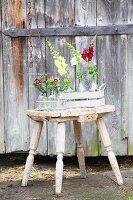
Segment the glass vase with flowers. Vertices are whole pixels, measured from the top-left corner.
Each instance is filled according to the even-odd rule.
[[[81,70],[81,64],[83,60],[86,61],[87,65],[87,73],[89,77],[90,83],[89,90],[94,91],[97,89],[97,76],[98,74],[96,66],[95,67],[92,63],[92,61],[94,54],[94,43],[96,39],[96,36],[94,36],[90,44],[89,43],[89,47],[84,49],[82,53],[75,49],[75,47],[71,45],[71,44],[64,40],[64,44],[69,48],[73,56],[70,62],[73,67],[74,65],[78,67],[77,68],[76,76],[78,80],[79,84],[78,91],[82,92],[86,90],[84,86],[83,78],[83,74]]]
[[[96,35],[92,40],[90,44],[89,43],[89,47],[84,49],[81,55],[84,61],[86,61],[88,65],[87,71],[89,76],[90,81],[90,85],[89,90],[93,91],[97,90],[98,87],[97,82],[97,76],[98,74],[96,66],[92,65],[91,61],[92,61],[94,54],[94,43],[96,39]]]
[[[79,51],[75,49],[75,47],[73,46],[65,40],[64,39],[64,44],[67,45],[67,46],[70,50],[73,56],[71,60],[71,62],[70,60],[72,66],[77,66],[76,75],[76,76],[78,80],[78,91],[80,92],[84,92],[85,90],[83,79],[83,74],[81,70],[81,64],[82,60],[81,55]]]
[[[54,63],[57,68],[59,76],[60,77],[54,76],[48,77],[44,75],[41,75],[41,76],[34,79],[33,84],[35,87],[39,92],[40,93],[38,103],[40,103],[39,106],[39,108],[46,109],[50,109],[61,108],[62,106],[62,102],[64,105],[65,101],[63,101],[62,94],[64,92],[70,92],[73,90],[72,86],[72,82],[70,79],[68,70],[66,68],[68,64],[66,62],[65,58],[58,53],[49,41],[46,41],[47,44],[54,59]]]
[[[36,101],[38,110],[39,109],[49,109],[62,108],[63,105],[64,107],[65,102],[62,97],[62,92],[63,92],[69,89],[69,90],[71,89],[72,91],[72,84],[68,77],[66,77],[62,80],[57,77],[50,76],[48,79],[46,75],[42,75],[40,76],[35,78],[33,82],[33,84],[35,87],[39,92],[39,96],[37,101]]]
[[[62,83],[61,81],[59,92],[61,93],[65,91],[66,93],[67,91],[71,92],[73,91],[72,82],[69,75],[69,71],[67,69],[68,64],[66,63],[66,59],[58,53],[49,41],[46,41],[47,46],[48,46],[53,57],[55,66],[57,67],[58,73],[62,80]]]

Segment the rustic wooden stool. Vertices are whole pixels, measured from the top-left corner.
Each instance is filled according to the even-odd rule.
[[[41,110],[43,111],[35,110],[29,110],[28,109],[27,114],[30,118],[36,122],[36,126],[31,140],[30,147],[29,155],[27,158],[22,182],[22,186],[27,186],[27,184],[31,169],[33,164],[35,151],[37,149],[43,125],[43,121],[48,121],[57,122],[56,141],[56,150],[57,158],[56,167],[55,188],[55,192],[58,194],[62,193],[61,192],[62,186],[63,164],[63,156],[65,148],[65,122],[68,121],[73,121],[76,141],[77,147],[77,153],[79,164],[81,176],[84,178],[86,177],[85,162],[83,146],[82,142],[81,127],[81,122],[86,122],[95,121],[97,126],[99,130],[100,135],[107,152],[110,163],[119,185],[122,185],[123,183],[122,177],[119,168],[116,158],[113,152],[112,151],[110,138],[108,133],[104,122],[102,116],[103,116],[108,113],[115,111],[115,107],[112,105],[106,105],[104,106],[97,107],[91,108],[80,108],[60,110]]]

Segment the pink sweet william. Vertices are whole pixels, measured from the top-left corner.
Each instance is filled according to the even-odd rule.
[[[58,82],[60,80],[58,78],[54,78],[54,82]]]
[[[38,78],[37,78],[34,80],[34,84],[37,86],[41,86],[42,84]]]

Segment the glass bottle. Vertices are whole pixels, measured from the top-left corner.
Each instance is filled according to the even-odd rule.
[[[97,80],[97,76],[93,76],[95,77],[90,77],[90,85],[89,90],[92,91],[96,91],[98,87]]]
[[[84,92],[86,90],[84,85],[83,81],[79,83],[78,88],[78,92]]]

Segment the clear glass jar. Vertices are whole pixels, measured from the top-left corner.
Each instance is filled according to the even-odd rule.
[[[43,110],[54,110],[61,109],[65,109],[66,100],[64,98],[63,100],[63,95],[61,94],[55,93],[51,93],[51,95],[47,97],[42,95],[39,96],[36,102],[36,109]]]
[[[48,108],[47,101],[47,97],[43,95],[39,95],[38,99],[36,101],[36,109],[43,110],[43,109],[47,109]]]

